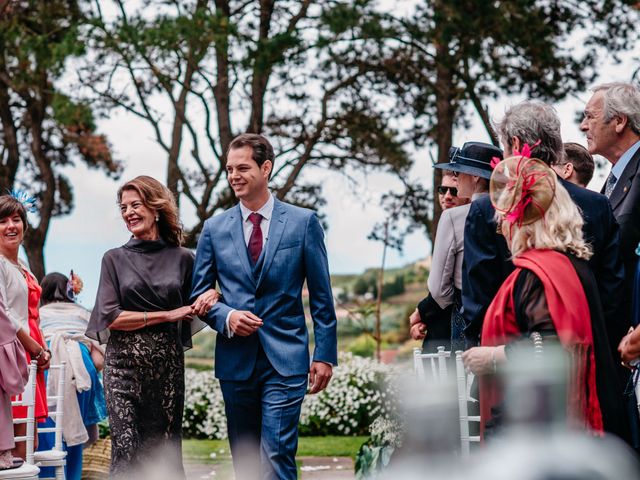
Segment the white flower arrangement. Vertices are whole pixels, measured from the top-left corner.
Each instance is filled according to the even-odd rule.
[[[387,365],[380,364],[371,359],[355,356],[349,353],[341,353],[338,366],[334,370],[332,379],[327,389],[316,395],[307,395],[303,402],[300,423],[300,435],[366,435],[373,420],[378,417],[387,417],[395,408],[391,400],[395,397],[395,387],[389,380],[395,376],[393,368]],[[217,439],[226,438],[227,434],[223,399],[218,380],[214,378],[213,372],[198,372],[187,368],[185,380],[186,385],[183,430],[185,437]]]

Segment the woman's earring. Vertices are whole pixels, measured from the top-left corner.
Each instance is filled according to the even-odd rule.
[[[159,220],[159,215],[156,215],[155,217],[155,221],[158,222]]]

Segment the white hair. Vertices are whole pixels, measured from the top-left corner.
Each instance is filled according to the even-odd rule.
[[[600,84],[593,89],[594,93],[604,91],[603,101],[604,99],[603,118],[604,122],[608,122],[617,116],[626,116],[631,130],[638,135],[640,135],[640,89],[631,83],[619,82]]]
[[[555,110],[552,106],[541,101],[530,100],[524,101],[509,108],[501,121],[494,124],[494,129],[500,138],[503,144],[513,147],[512,138],[517,137],[522,144],[527,144],[532,147],[539,140],[539,145],[532,149],[532,156],[538,158],[548,165],[552,165],[560,161],[563,155],[563,145],[560,126],[560,120]]]

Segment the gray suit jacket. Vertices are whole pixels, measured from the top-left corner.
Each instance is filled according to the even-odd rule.
[[[429,292],[442,309],[453,303],[454,287],[460,290],[462,283],[462,268],[464,244],[464,230],[466,218],[472,204],[468,204],[444,210],[439,221],[432,258],[432,262],[428,282]]]

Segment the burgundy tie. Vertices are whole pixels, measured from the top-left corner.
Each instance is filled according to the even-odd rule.
[[[263,217],[258,213],[253,212],[249,215],[248,219],[253,225],[253,229],[249,241],[248,247],[249,253],[253,263],[256,263],[261,254],[263,243],[263,239],[262,232],[260,224]]]

